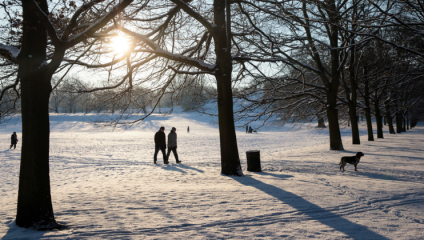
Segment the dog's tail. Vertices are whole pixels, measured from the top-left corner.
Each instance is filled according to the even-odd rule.
[[[342,164],[342,160],[339,161],[341,162],[337,165],[341,165]]]

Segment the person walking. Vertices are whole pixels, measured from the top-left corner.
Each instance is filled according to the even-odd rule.
[[[12,132],[14,133],[11,135],[11,142],[10,149],[11,149],[13,145],[15,150],[16,149],[16,145],[18,141],[17,135],[16,132]]]
[[[187,128],[187,133],[191,132],[190,131],[189,125]]]
[[[165,128],[165,127],[162,126],[158,132],[157,131],[154,137],[155,144],[154,163],[155,165],[157,161],[157,155],[160,149],[163,155],[164,164],[168,164],[168,160],[165,153],[166,145],[166,137],[164,132]]]
[[[177,151],[177,139],[176,128],[174,127],[172,127],[171,131],[168,135],[168,146],[167,159],[169,159],[170,153],[172,151],[176,160],[176,163],[181,163],[181,161],[179,161]]]
[[[249,126],[249,131],[247,132],[252,133],[253,129],[252,130],[251,126]]]

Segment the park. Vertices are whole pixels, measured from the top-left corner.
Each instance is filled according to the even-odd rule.
[[[226,239],[231,238],[422,239],[422,150],[424,110],[424,43],[424,2],[413,0],[232,0],[5,0],[0,3],[0,141],[4,147],[0,155],[2,239],[150,238],[154,239],[185,238]],[[174,152],[168,160],[165,151]]]

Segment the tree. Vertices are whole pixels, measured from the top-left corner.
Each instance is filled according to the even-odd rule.
[[[73,16],[66,21],[61,21],[67,8],[63,8],[60,13],[49,13],[47,0],[41,0],[37,2],[29,0],[23,0],[20,5],[22,14],[21,29],[21,45],[15,46],[0,44],[0,53],[6,58],[6,62],[18,66],[16,81],[10,85],[2,89],[2,95],[6,91],[20,85],[20,90],[22,110],[22,145],[18,200],[16,224],[22,227],[33,227],[39,229],[57,228],[61,226],[55,221],[51,199],[49,173],[49,101],[52,88],[51,82],[53,74],[57,71],[65,56],[65,52],[76,45],[84,42],[91,38],[100,30],[106,31],[103,27],[133,1],[131,0],[123,0],[108,11],[101,12],[101,15],[89,15],[91,7],[95,5],[102,6],[104,11],[108,8],[108,4],[101,4],[102,1],[92,1],[84,4],[74,12]],[[55,49],[47,55],[51,45]],[[75,2],[71,2],[71,7],[75,6]]]
[[[348,58],[345,49],[350,48],[356,44],[361,44],[361,41],[356,42],[350,41],[352,37],[343,40],[341,33],[343,29],[341,16],[348,14],[354,6],[358,5],[361,1],[344,1],[336,5],[336,1],[331,0],[325,1],[285,1],[272,3],[268,1],[257,1],[263,4],[259,6],[251,4],[251,9],[242,11],[250,22],[256,33],[262,36],[257,40],[248,35],[243,36],[249,39],[258,50],[268,54],[269,59],[260,58],[256,61],[281,62],[290,66],[301,74],[297,81],[317,91],[309,90],[305,94],[324,103],[329,127],[330,141],[330,150],[344,150],[340,132],[339,121],[338,101],[341,81],[340,77]],[[303,80],[302,73],[317,75],[318,82],[311,84]],[[265,16],[258,19],[253,19],[248,14],[253,11],[260,11]],[[272,25],[277,27],[271,28],[261,23],[272,20]],[[248,61],[253,59],[239,56],[236,60]],[[357,114],[353,107],[352,114]]]
[[[242,175],[235,131],[233,111],[232,81],[233,63],[231,43],[232,39],[231,30],[231,16],[230,1],[223,1],[215,0],[209,4],[204,4],[200,1],[192,1],[172,0],[173,5],[164,5],[160,3],[156,6],[151,5],[155,12],[144,13],[140,11],[125,15],[119,27],[120,31],[133,38],[136,43],[135,49],[142,54],[132,60],[127,80],[132,82],[132,77],[137,71],[141,71],[140,66],[155,59],[159,59],[155,65],[150,65],[154,70],[148,79],[153,79],[154,74],[167,80],[155,82],[162,87],[158,93],[161,98],[178,74],[186,74],[198,77],[204,74],[209,74],[216,83],[221,155],[221,173],[228,175]],[[135,20],[139,22],[141,27],[126,28],[125,25]],[[142,17],[157,14],[148,20]],[[148,27],[149,31],[144,31],[143,24]],[[201,71],[192,71],[193,67]]]

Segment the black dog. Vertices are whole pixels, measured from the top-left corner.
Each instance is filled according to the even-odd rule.
[[[340,168],[341,171],[343,168],[343,172],[345,170],[344,168],[347,163],[354,165],[355,168],[354,171],[357,171],[357,165],[359,164],[360,160],[361,157],[365,155],[361,152],[357,152],[356,156],[348,156],[342,157],[340,163],[339,162]]]

